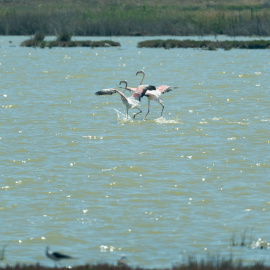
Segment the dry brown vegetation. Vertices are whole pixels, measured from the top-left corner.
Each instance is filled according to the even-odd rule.
[[[270,35],[270,0],[240,0],[236,1],[232,0],[165,0],[151,0],[147,1],[141,0],[129,0],[125,1],[113,0],[76,0],[78,1],[66,0],[57,1],[49,0],[0,0],[0,34],[5,35],[32,35],[39,31],[47,35],[57,35],[64,32],[68,32],[72,35],[86,36],[137,35],[215,35],[224,34],[233,36],[242,35],[248,36],[253,35],[267,36]]]
[[[171,268],[150,268],[153,270],[270,270],[270,267],[264,265],[258,262],[252,265],[246,266],[248,265],[243,265],[241,261],[233,262],[230,258],[229,260],[225,260],[218,258],[214,258],[207,260],[196,261],[190,258],[188,262],[180,265],[174,266]],[[77,270],[121,270],[119,269],[126,270],[147,270],[147,268],[137,267],[131,267],[127,265],[121,265],[121,266],[102,263],[104,264],[88,265],[75,266],[71,268]],[[7,270],[44,270],[57,269],[59,270],[68,268],[64,267],[58,267],[56,268],[46,267],[38,264],[34,265],[19,265],[14,266],[7,266],[0,269]]]

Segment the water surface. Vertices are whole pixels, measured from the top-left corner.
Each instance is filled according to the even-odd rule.
[[[0,108],[1,112],[0,133],[0,174],[1,212],[0,245],[7,245],[5,263],[37,263],[53,266],[52,262],[45,256],[45,247],[73,255],[76,259],[65,263],[71,265],[102,262],[114,263],[124,254],[128,257],[130,266],[169,267],[192,255],[203,257],[209,255],[232,255],[248,263],[260,260],[270,264],[268,250],[256,248],[256,242],[259,238],[270,242],[269,157],[270,146],[269,85],[270,58],[268,50],[250,50],[210,51],[187,49],[136,49],[137,42],[146,39],[141,37],[111,37],[122,44],[122,48],[60,48],[46,49],[20,48],[19,44],[29,37],[0,37]],[[143,98],[141,105],[143,113],[134,120],[125,118],[125,108],[118,96],[94,96],[95,92],[104,88],[115,87],[125,78],[131,87],[139,84],[141,78],[134,76],[142,68],[146,73],[145,83],[156,85],[166,84],[180,87],[162,96],[165,106],[163,117],[160,117],[161,106],[153,101],[147,120],[142,120],[147,111],[147,99]],[[241,247],[241,236],[249,245]]]

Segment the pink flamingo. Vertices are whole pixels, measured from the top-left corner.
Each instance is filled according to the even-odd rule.
[[[127,89],[127,82],[126,80],[122,80],[121,82],[120,80],[120,86],[123,82],[125,85],[125,89],[122,94],[122,92],[116,89],[111,88],[109,89],[104,89],[95,93],[97,95],[111,95],[115,93],[118,93],[120,96],[122,101],[126,107],[127,117],[128,120],[128,110],[131,109],[135,109],[135,108],[139,110],[139,112],[133,114],[133,119],[134,119],[136,115],[142,112],[138,107],[140,103],[141,99],[145,94],[147,90],[154,90],[156,89],[155,86],[147,85],[140,85],[134,90],[132,91],[134,92],[130,97],[126,97],[124,94],[124,93]]]
[[[146,118],[150,111],[150,101],[153,100],[160,104],[162,107],[161,116],[162,116],[164,108],[165,107],[162,100],[160,98],[161,94],[172,91],[174,89],[179,87],[173,87],[165,85],[161,85],[157,87],[156,86],[156,90],[148,91],[144,95],[148,97],[148,111],[144,119]],[[136,76],[139,74],[143,74],[143,77],[140,83],[140,86],[143,82],[145,77],[145,73],[143,70],[136,72]],[[136,91],[136,88],[126,87],[123,93],[127,90],[132,91]]]

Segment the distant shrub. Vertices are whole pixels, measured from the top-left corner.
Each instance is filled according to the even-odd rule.
[[[72,35],[68,33],[64,32],[66,33],[59,34],[57,38],[57,41],[64,42],[69,42],[71,39]]]
[[[34,39],[36,41],[40,42],[44,40],[45,36],[42,32],[37,32],[34,36],[33,40]]]
[[[45,41],[41,41],[40,44],[40,48],[45,48],[46,44],[46,42]]]

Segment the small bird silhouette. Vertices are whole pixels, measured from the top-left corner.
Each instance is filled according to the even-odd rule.
[[[46,249],[46,256],[51,259],[55,262],[55,264],[59,261],[65,259],[75,259],[75,258],[68,255],[63,254],[59,252],[52,252],[48,246]]]

